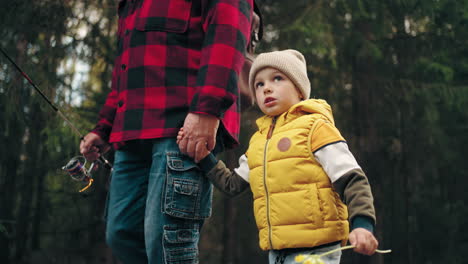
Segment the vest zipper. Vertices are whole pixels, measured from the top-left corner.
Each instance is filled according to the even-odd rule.
[[[267,164],[267,151],[268,145],[273,133],[276,123],[276,117],[274,117],[268,131],[267,135],[267,139],[265,145],[264,153],[263,180],[265,191],[266,197],[267,215],[268,233],[268,237],[270,245],[270,248],[273,249],[272,237],[272,233],[270,219],[270,213],[269,196],[267,184],[266,180]]]

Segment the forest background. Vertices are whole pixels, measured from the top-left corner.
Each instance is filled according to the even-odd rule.
[[[299,49],[306,56],[313,97],[326,99],[333,107],[337,125],[348,142],[351,150],[367,174],[373,189],[378,219],[376,233],[382,249],[392,248],[393,254],[365,257],[346,250],[342,263],[373,263],[384,264],[419,263],[468,263],[468,209],[466,205],[468,176],[468,0],[400,0],[384,1],[362,0],[305,0],[285,1],[261,0],[260,4],[265,24],[265,36],[257,52],[289,48]],[[16,263],[117,263],[104,242],[103,210],[106,198],[108,171],[102,169],[94,173],[95,183],[84,195],[77,192],[83,185],[72,180],[60,169],[70,158],[79,154],[79,139],[49,107],[4,57],[0,55],[0,262],[5,264]],[[0,0],[0,45],[28,74],[45,93],[84,134],[92,128],[105,97],[109,91],[113,58],[116,47],[116,0]],[[251,194],[247,192],[233,200],[215,191],[213,215],[205,224],[200,243],[200,263],[207,264],[267,263],[267,255],[258,249],[257,234],[252,214]],[[260,113],[253,107],[243,113],[242,148],[224,154],[224,158],[230,159],[243,152]]]

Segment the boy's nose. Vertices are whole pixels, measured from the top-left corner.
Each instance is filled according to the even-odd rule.
[[[268,93],[272,92],[271,85],[267,83],[265,83],[264,86],[264,90],[263,90],[265,94]]]

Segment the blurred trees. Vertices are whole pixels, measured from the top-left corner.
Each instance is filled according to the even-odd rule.
[[[105,199],[105,188],[106,176],[96,175],[95,191],[84,197],[77,192],[82,186],[73,181],[60,169],[72,157],[78,154],[79,137],[66,125],[2,55],[0,66],[0,147],[0,257],[2,263],[69,263],[80,261],[87,263],[97,255],[94,249],[103,245],[102,213]],[[114,40],[116,3],[112,1],[1,1],[0,18],[0,45],[17,63],[64,114],[85,134],[94,120],[86,117],[87,108],[95,112],[102,99],[87,103],[86,94],[97,98],[105,96],[102,87],[107,87],[113,49],[109,44]],[[95,48],[94,41],[98,42],[101,49]]]
[[[258,2],[261,6],[265,24],[265,36],[259,51],[291,48],[298,49],[306,55],[312,87],[312,96],[325,99],[332,105],[337,125],[361,165],[367,173],[373,188],[378,216],[377,235],[382,249],[393,248],[391,255],[366,257],[345,251],[342,263],[461,263],[468,257],[466,229],[468,210],[464,203],[468,195],[464,190],[468,165],[464,160],[468,153],[468,0],[386,1],[354,0],[283,1],[263,0]],[[107,171],[103,170],[95,173],[96,182],[86,195],[79,194],[80,184],[72,181],[59,169],[72,157],[78,154],[79,139],[45,103],[8,61],[0,56],[0,257],[4,263],[116,263],[104,243],[102,215],[106,194]],[[108,91],[115,45],[116,0],[13,1],[0,0],[0,45],[84,134],[91,128]],[[228,201],[221,193],[215,192],[213,216],[206,222],[201,239],[201,263],[267,263],[267,255],[258,249],[257,234],[251,208],[251,195],[247,193]],[[238,156],[245,149],[260,112],[253,108],[243,114],[242,146],[223,157]],[[236,249],[226,250],[229,244]]]

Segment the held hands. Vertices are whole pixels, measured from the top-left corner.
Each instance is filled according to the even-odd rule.
[[[378,246],[378,242],[374,235],[369,231],[363,228],[355,228],[349,235],[349,241],[351,245],[355,246],[354,250],[355,252],[367,255],[373,255],[375,252]]]
[[[98,135],[94,133],[90,132],[81,140],[80,145],[80,152],[87,160],[92,162],[96,160],[100,157],[100,155],[105,153],[110,149],[110,145],[106,142]]]
[[[176,141],[180,146],[180,141],[184,138],[185,134],[184,135],[184,130],[185,129],[181,128],[178,133],[177,137],[177,141]],[[197,162],[198,162],[204,158],[208,155],[209,155],[210,151],[209,152],[207,148],[202,149],[200,155],[200,160],[196,161]]]
[[[214,149],[216,142],[216,135],[219,125],[219,119],[213,116],[209,115],[189,113],[186,118],[182,130],[181,128],[182,133],[181,137],[178,136],[177,142],[182,153],[186,154],[191,157],[197,162],[204,158],[210,151]]]

